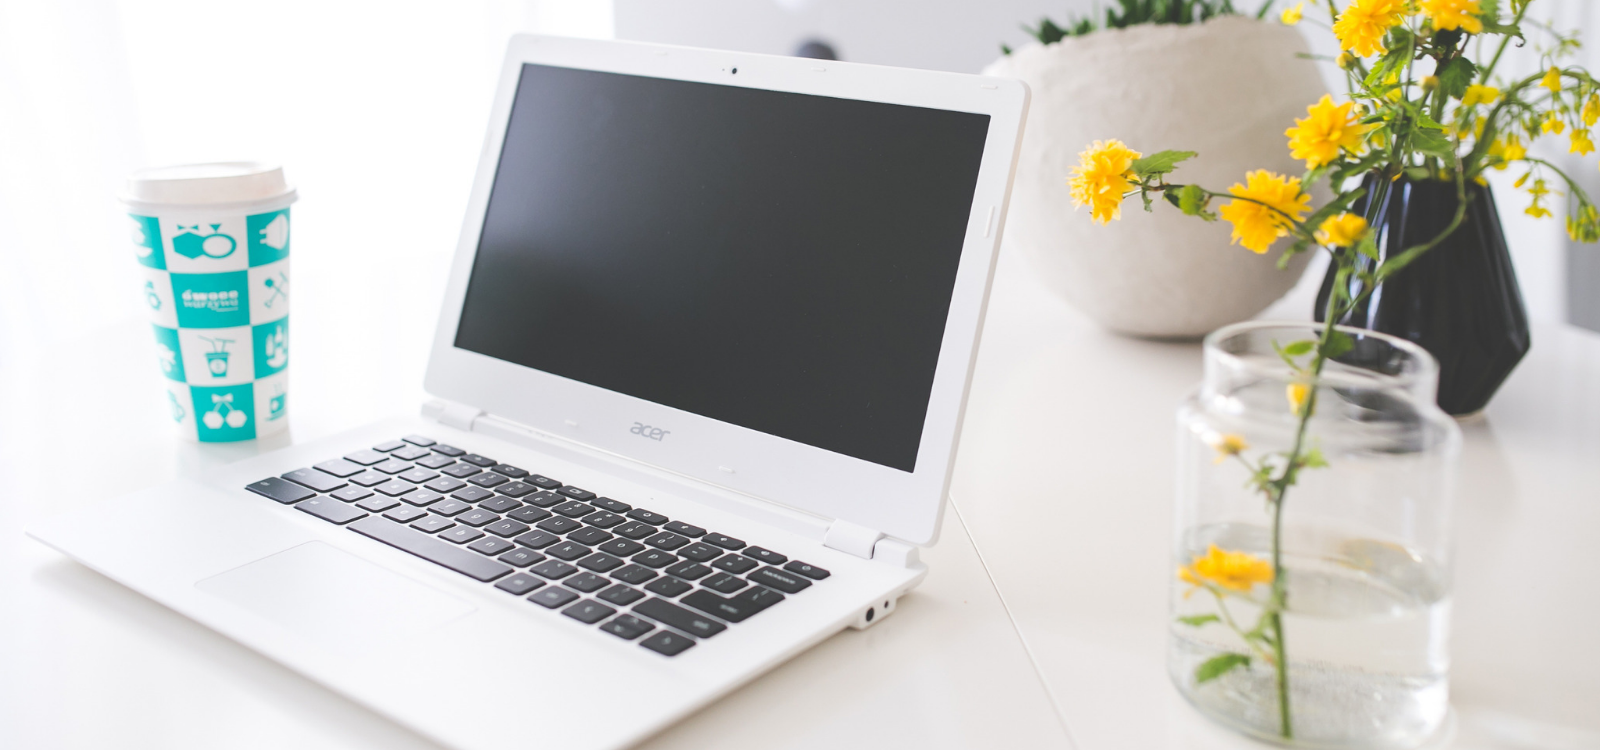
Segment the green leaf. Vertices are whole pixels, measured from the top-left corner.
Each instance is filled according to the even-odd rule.
[[[1452,59],[1437,72],[1441,88],[1450,98],[1459,99],[1464,95],[1477,73],[1477,67],[1473,62],[1464,56],[1459,56]]]
[[[1214,614],[1206,614],[1197,616],[1181,617],[1177,618],[1178,622],[1194,627],[1199,627],[1214,622],[1219,622],[1220,618]]]
[[[1002,43],[1000,46],[1001,51],[1004,56],[1008,56],[1012,54],[1013,50],[1007,45]]]
[[[1369,232],[1355,248],[1358,253],[1375,261],[1381,260],[1376,247],[1376,242],[1373,233]]]
[[[1425,181],[1432,178],[1432,173],[1425,167],[1414,166],[1403,169],[1405,176],[1414,181]]]
[[[1447,136],[1437,131],[1422,129],[1413,130],[1412,145],[1418,152],[1448,160],[1453,160],[1455,155],[1453,143]]]
[[[1329,465],[1319,447],[1313,447],[1303,456],[1302,461],[1303,466],[1310,468],[1324,468]]]
[[[1328,359],[1334,359],[1350,351],[1354,346],[1354,341],[1348,334],[1335,330],[1331,334],[1327,342],[1321,348],[1321,354]]]
[[[1301,356],[1310,352],[1314,347],[1316,342],[1312,340],[1303,340],[1294,342],[1283,348],[1283,352],[1290,356]]]
[[[1204,683],[1217,678],[1240,666],[1248,666],[1252,658],[1244,654],[1230,653],[1225,653],[1207,660],[1198,666],[1195,673],[1197,683]]]
[[[1379,86],[1390,73],[1404,66],[1411,56],[1411,51],[1409,45],[1389,46],[1389,52],[1379,59],[1367,76],[1364,83],[1367,88],[1371,89]]]
[[[1192,151],[1165,150],[1141,158],[1133,162],[1131,169],[1135,174],[1142,178],[1146,178],[1167,173],[1173,171],[1177,164],[1198,154]]]

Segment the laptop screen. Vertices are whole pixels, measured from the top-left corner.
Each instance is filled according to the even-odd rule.
[[[455,338],[456,347],[906,472],[914,469],[989,123],[987,115],[527,64],[521,73]]]

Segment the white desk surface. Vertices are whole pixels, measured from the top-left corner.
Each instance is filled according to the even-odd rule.
[[[941,544],[924,554],[933,572],[893,618],[866,632],[845,632],[646,743],[645,747],[1211,748],[1249,745],[1198,720],[1167,684],[1164,667],[1173,407],[1199,377],[1198,347],[1128,340],[1104,333],[1032,284],[1025,265],[1008,256],[1001,264],[968,416],[954,496]],[[30,338],[25,320],[0,321],[9,350],[0,357],[0,748],[428,748],[431,743],[19,535],[25,524],[93,497],[143,488],[272,446],[196,446],[165,437],[153,359],[130,292],[128,314],[73,338]],[[1535,328],[1535,348],[1491,407],[1486,421],[1466,428],[1454,648],[1458,748],[1600,748],[1600,577],[1600,337],[1563,326]],[[375,265],[353,236],[309,213],[296,229],[344,251],[319,254],[298,246],[292,430],[297,440],[324,436],[415,405],[443,267],[437,256]],[[392,376],[353,390],[346,374],[375,363]],[[103,378],[126,363],[149,364],[149,378]],[[73,361],[85,351],[99,351],[104,361],[83,369],[39,365]],[[39,281],[0,277],[0,294]]]

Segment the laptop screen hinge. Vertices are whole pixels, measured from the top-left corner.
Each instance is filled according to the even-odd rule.
[[[830,526],[823,541],[824,546],[867,559],[873,559],[876,543],[884,536],[881,532],[848,522],[841,519],[835,519]]]
[[[434,416],[437,421],[446,426],[467,431],[472,431],[475,420],[484,413],[481,409],[457,403],[440,401],[429,405],[433,406],[437,405],[441,407]]]

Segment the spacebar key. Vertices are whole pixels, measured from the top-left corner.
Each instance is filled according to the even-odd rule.
[[[368,537],[397,548],[483,582],[492,581],[512,571],[511,567],[493,561],[474,553],[428,536],[377,516],[370,517],[350,524],[348,528]]]

